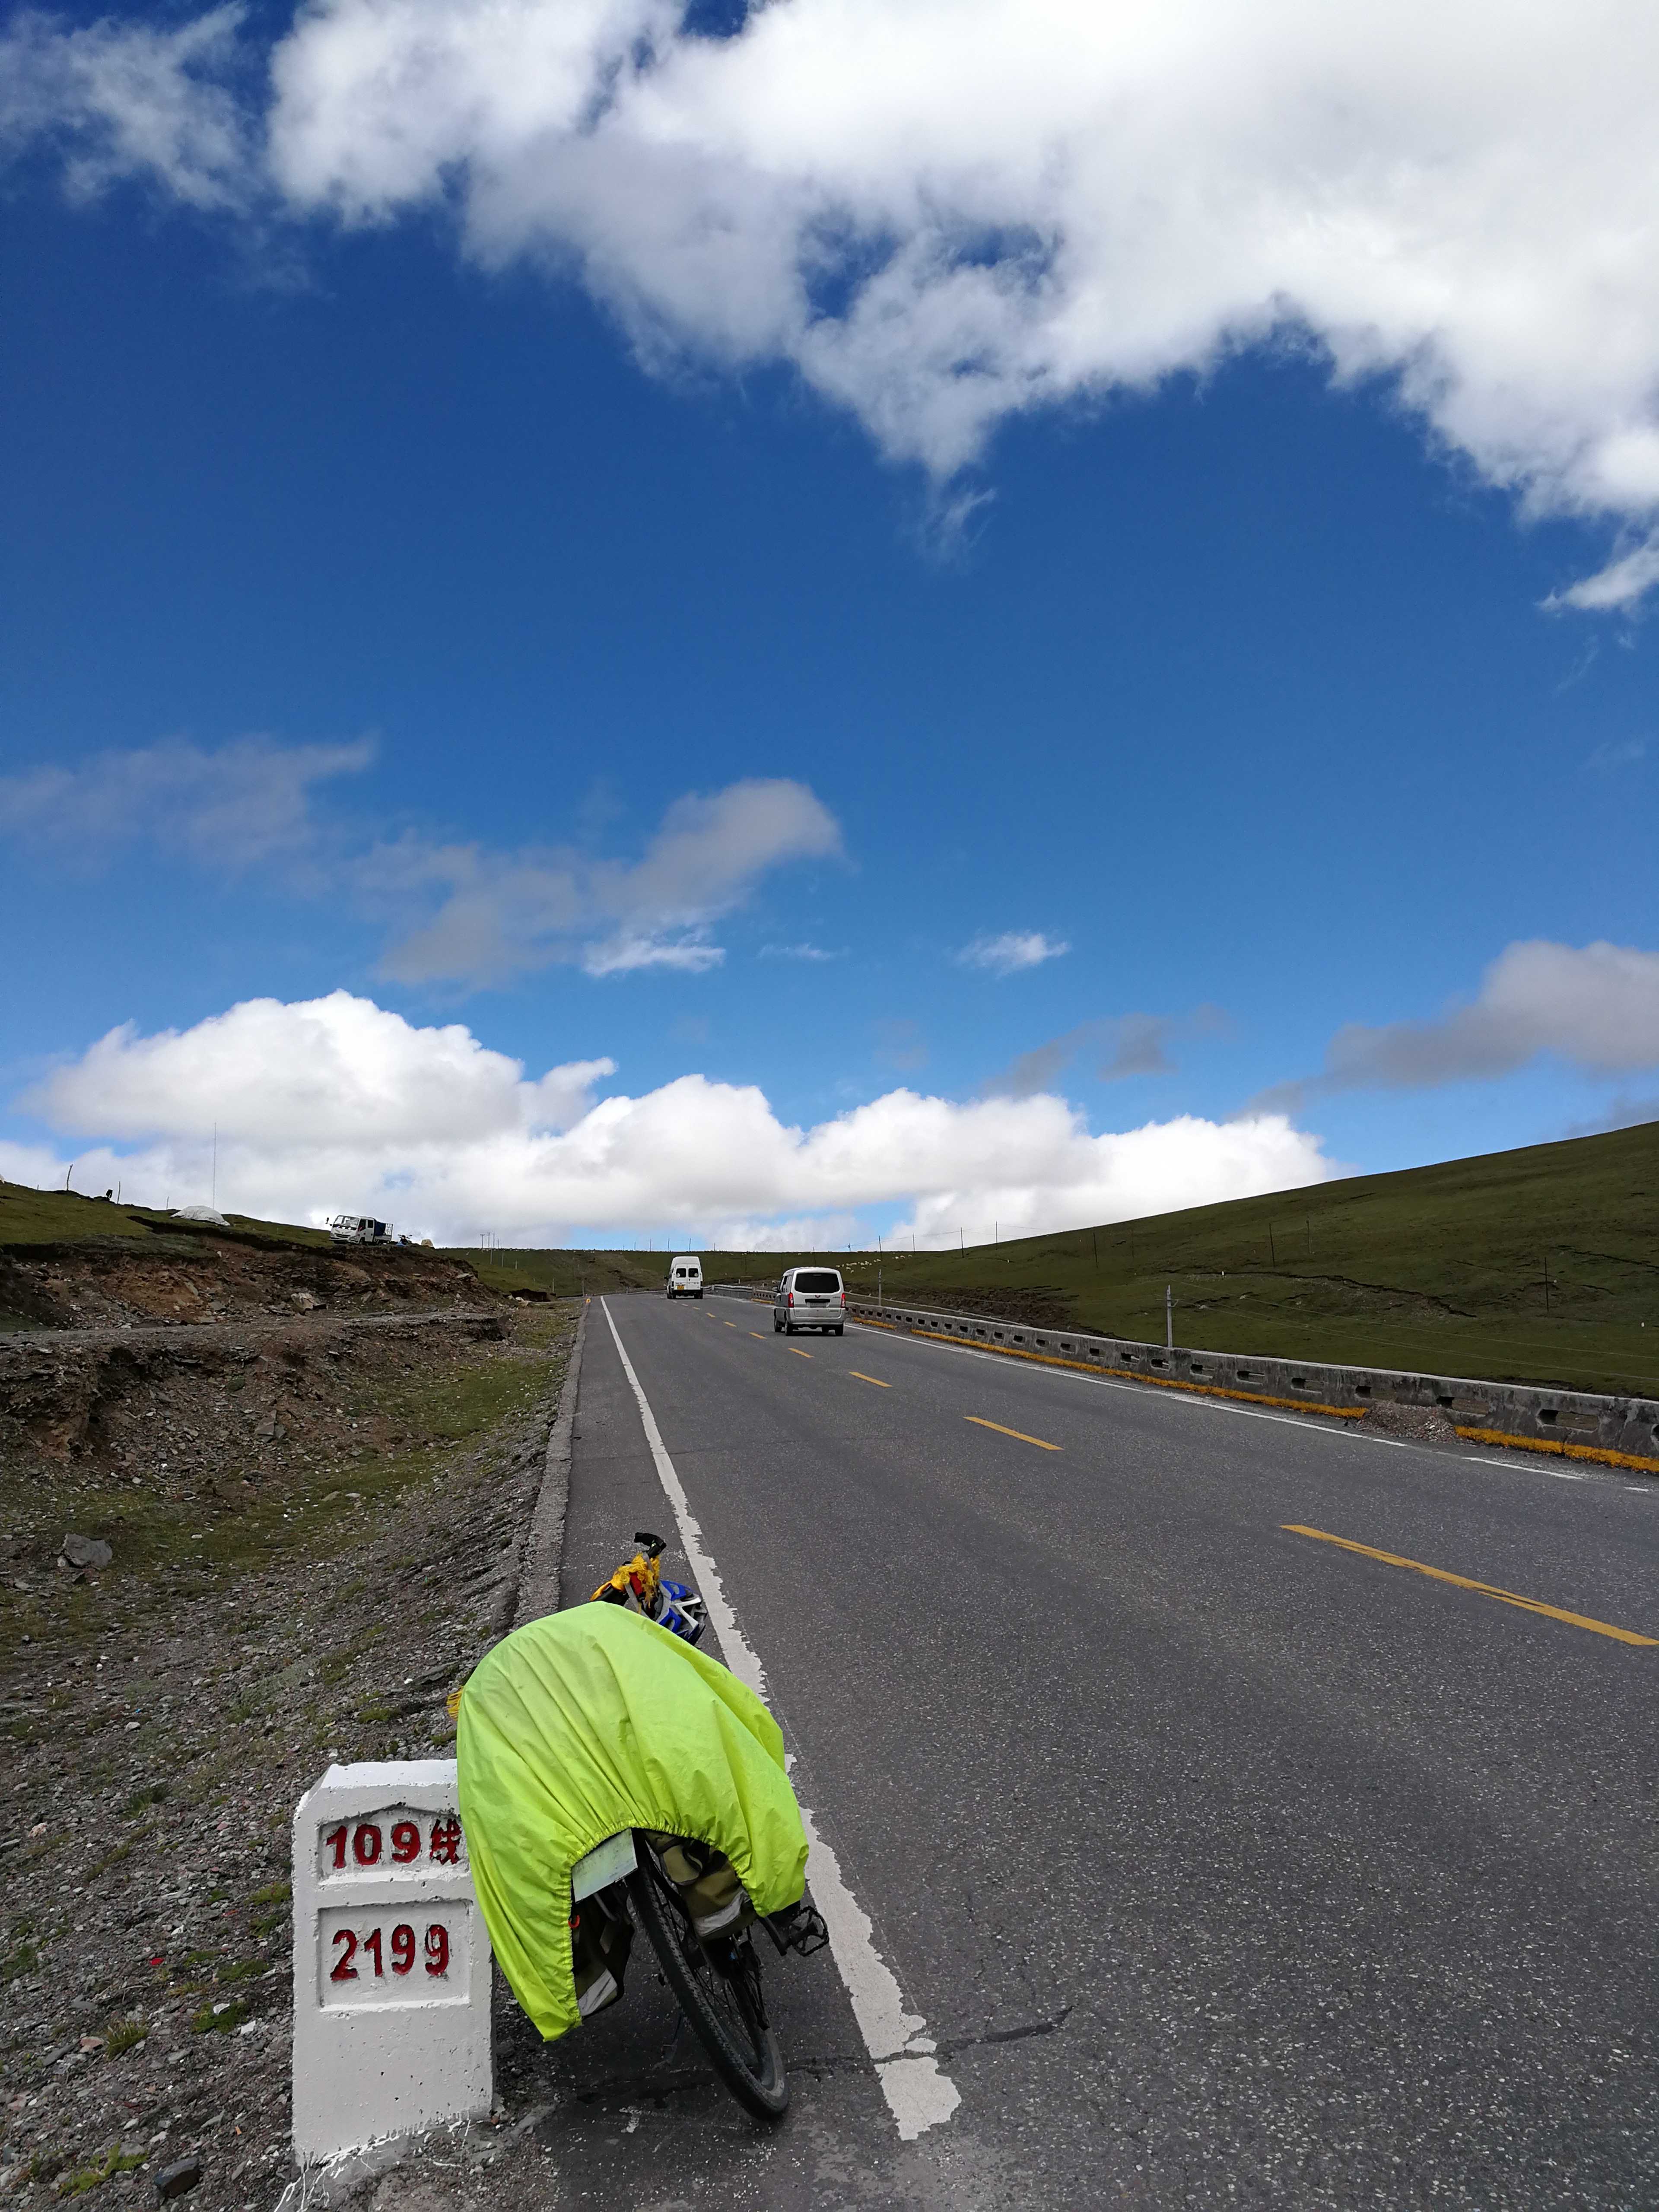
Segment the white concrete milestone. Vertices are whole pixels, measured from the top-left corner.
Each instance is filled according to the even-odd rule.
[[[296,1808],[293,1829],[294,1978],[293,2128],[295,2154],[302,2161],[322,2161],[379,2140],[490,2112],[492,2096],[489,1946],[474,1894],[459,1818],[455,1761],[434,1759],[331,1765]]]

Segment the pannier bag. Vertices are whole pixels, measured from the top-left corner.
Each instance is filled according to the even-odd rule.
[[[571,1876],[575,1863],[614,1834],[635,1828],[690,1844],[699,1891],[692,1909],[719,1911],[742,1891],[757,1915],[781,1913],[803,1897],[807,1844],[798,1805],[785,1772],[782,1735],[761,1700],[719,1663],[638,1613],[614,1605],[582,1604],[527,1624],[492,1649],[465,1684],[457,1712],[459,1805],[477,1898],[496,1959],[523,2009],[549,2041],[575,2026],[580,2016],[573,1967]]]

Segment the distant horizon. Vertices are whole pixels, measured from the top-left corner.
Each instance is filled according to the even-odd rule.
[[[793,1255],[908,1257],[992,1249],[1179,1218],[1182,1213],[1206,1212],[1246,1200],[1222,1200],[1145,1214],[1116,1216],[1110,1221],[1079,1220],[1004,1237],[994,1229],[991,1238],[927,1243],[877,1241],[867,1243],[724,1246],[693,1237],[673,1240],[647,1233],[634,1242],[580,1244],[513,1243],[475,1238],[434,1244],[434,1249],[458,1255],[661,1253],[666,1256],[696,1252],[744,1258]],[[1352,1182],[1398,1176],[1528,1151],[1573,1145],[1659,1124],[1658,1114],[1622,1124],[1616,1130],[1595,1131],[1416,1163],[1399,1169],[1361,1171],[1247,1196],[1267,1204],[1316,1192],[1328,1194]],[[220,1207],[228,1221],[244,1220],[266,1226],[324,1233],[325,1224],[255,1214],[233,1207]],[[102,1204],[106,1193],[15,1182],[15,1178],[0,1178],[46,1196],[67,1195]],[[179,1207],[147,1206],[130,1198],[113,1201],[146,1212],[178,1214]],[[404,1234],[395,1219],[385,1218],[392,1235]]]

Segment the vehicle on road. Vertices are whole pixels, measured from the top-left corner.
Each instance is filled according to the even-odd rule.
[[[846,1292],[839,1270],[824,1267],[798,1267],[784,1273],[774,1297],[774,1333],[793,1334],[801,1329],[814,1328],[840,1335],[845,1333]]]
[[[331,1218],[327,1225],[331,1241],[345,1243],[373,1243],[393,1241],[392,1229],[386,1223],[371,1218],[341,1214]]]
[[[665,1294],[671,1300],[678,1296],[693,1297],[700,1300],[703,1295],[703,1285],[700,1258],[694,1255],[680,1255],[671,1261],[665,1285]]]

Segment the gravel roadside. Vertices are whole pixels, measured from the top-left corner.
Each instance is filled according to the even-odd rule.
[[[191,2153],[203,2162],[192,2212],[266,2212],[289,2176],[289,1826],[294,1804],[328,1759],[440,1755],[453,1737],[445,1699],[515,1616],[525,1547],[578,1315],[568,1304],[343,1331],[268,1359],[287,1396],[252,1425],[286,1431],[260,1438],[215,1398],[240,1370],[273,1407],[249,1347],[217,1343],[198,1366],[170,1365],[126,1395],[116,1428],[56,1450],[19,1426],[0,1439],[7,1586],[0,1597],[0,1727],[9,1751],[0,1806],[0,2196],[34,2208],[108,2187],[115,2202],[151,2200],[154,2177]],[[111,1541],[114,1559],[102,1572],[51,1564],[66,1530]]]

